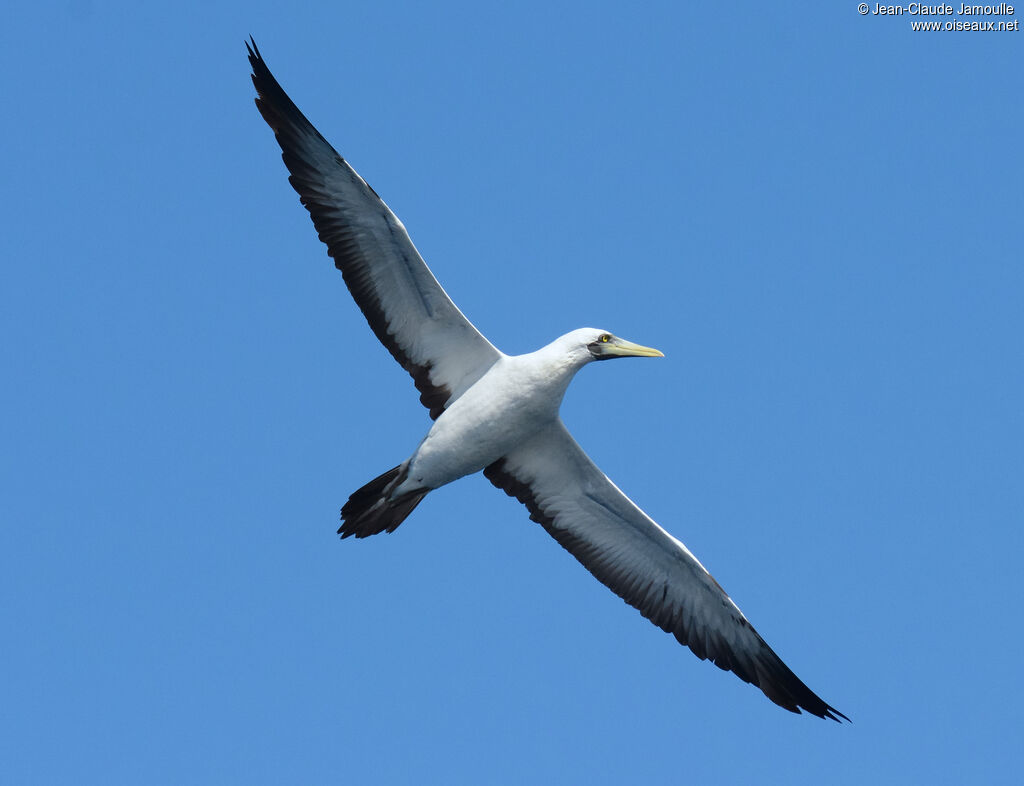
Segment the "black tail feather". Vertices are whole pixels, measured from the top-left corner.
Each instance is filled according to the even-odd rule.
[[[383,532],[393,532],[428,493],[429,489],[411,492],[396,499],[388,500],[388,493],[404,481],[406,469],[402,464],[384,473],[354,492],[341,510],[342,526],[337,530],[343,539],[350,536],[362,538]]]

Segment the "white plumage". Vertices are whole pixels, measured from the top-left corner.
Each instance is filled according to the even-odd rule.
[[[698,655],[758,686],[770,699],[786,709],[836,720],[847,717],[816,696],[772,651],[710,574],[684,545],[651,520],[597,468],[570,435],[558,415],[562,399],[575,373],[592,361],[631,356],[658,356],[662,353],[589,327],[570,332],[533,354],[505,356],[479,333],[447,296],[417,252],[401,222],[294,105],[271,74],[253,43],[249,51],[259,111],[276,134],[293,185],[374,333],[412,377],[435,423],[410,458],[356,491],[342,509],[341,537],[363,537],[395,529],[430,490],[481,470],[492,483],[523,502],[537,521],[599,580]]]
[[[437,488],[459,478],[482,470],[523,445],[535,434],[556,422],[563,397],[573,376],[605,347],[621,347],[627,344],[600,330],[584,328],[565,335],[536,352],[517,356],[499,355],[483,375],[466,391],[449,402],[409,461],[407,478],[395,494],[426,488]],[[638,347],[633,353],[658,351]]]

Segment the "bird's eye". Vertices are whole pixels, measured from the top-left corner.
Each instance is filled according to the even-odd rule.
[[[601,335],[598,340],[602,343],[608,343],[611,339],[611,335],[606,333]]]

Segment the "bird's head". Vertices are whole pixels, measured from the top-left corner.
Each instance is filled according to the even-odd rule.
[[[606,331],[592,328],[585,328],[575,332],[586,349],[592,360],[605,360],[624,357],[664,357],[663,353],[659,350],[633,343],[618,337]]]

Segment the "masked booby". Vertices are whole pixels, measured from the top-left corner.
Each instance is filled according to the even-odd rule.
[[[533,353],[511,357],[497,350],[455,306],[423,261],[399,219],[302,114],[276,81],[253,42],[247,46],[259,112],[274,132],[293,186],[373,332],[412,378],[434,423],[411,457],[353,493],[341,512],[340,537],[363,537],[395,530],[429,491],[480,470],[496,486],[523,503],[537,522],[602,583],[696,654],[761,689],[768,698],[785,709],[834,720],[849,719],[816,695],[786,666],[687,547],[652,520],[610,481],[574,440],[559,417],[560,403],[575,373],[593,361],[627,357],[661,357],[660,351],[626,341],[605,330],[586,328],[572,331]]]

